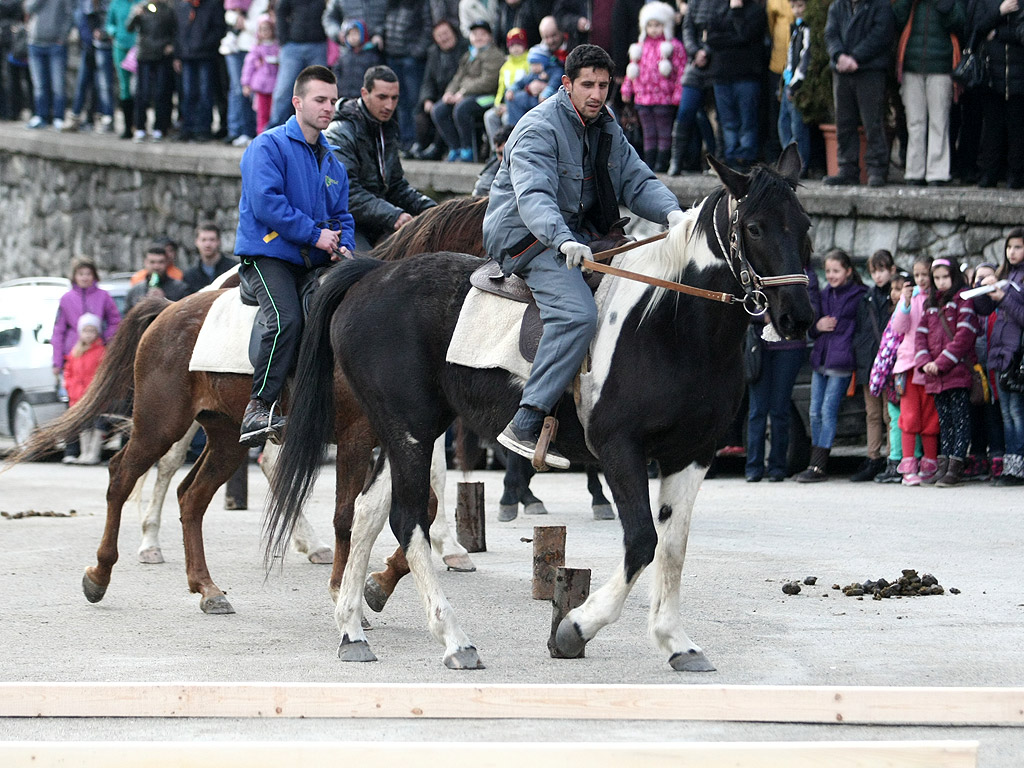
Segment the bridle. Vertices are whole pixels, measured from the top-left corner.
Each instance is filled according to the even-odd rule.
[[[718,245],[732,273],[744,291],[744,297],[738,299],[747,313],[752,316],[762,316],[768,307],[767,298],[763,289],[788,285],[809,285],[809,279],[804,273],[762,277],[754,269],[743,253],[741,246],[739,231],[739,204],[742,200],[729,193],[719,199],[712,217],[713,227]],[[722,201],[727,199],[727,211],[729,247],[725,247],[717,222]]]
[[[740,304],[750,316],[761,316],[769,307],[764,289],[788,285],[809,285],[808,275],[802,273],[763,277],[758,275],[742,252],[739,231],[739,204],[742,200],[728,194],[719,199],[712,216],[712,227],[721,252],[733,275],[743,290],[743,296],[727,292],[712,291],[625,270],[603,263],[620,253],[663,239],[668,236],[668,230],[650,237],[601,252],[595,255],[595,260],[583,259],[582,266],[588,269],[641,282],[682,293],[728,304]],[[722,200],[728,198],[727,231],[729,247],[725,246],[717,221]]]

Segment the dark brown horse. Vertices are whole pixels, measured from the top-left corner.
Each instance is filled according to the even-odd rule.
[[[133,403],[131,439],[110,461],[106,526],[97,553],[97,564],[86,569],[82,586],[88,600],[95,603],[104,597],[118,556],[117,541],[123,506],[139,478],[167,452],[197,420],[207,433],[207,445],[177,490],[184,538],[186,571],[190,591],[201,594],[201,609],[208,613],[230,613],[234,610],[207,570],[201,524],[210,499],[247,456],[247,449],[238,443],[240,420],[251,391],[251,376],[189,370],[189,361],[200,329],[213,301],[224,291],[208,291],[172,303],[163,299],[147,299],[126,315],[85,398],[63,416],[36,432],[14,461],[32,460],[51,451],[61,442],[72,438],[98,416],[131,397]],[[330,582],[332,595],[336,592],[347,560],[354,499],[363,486],[376,439],[340,372],[334,380],[335,424],[334,435],[337,442],[335,531],[336,546]],[[441,249],[453,249],[477,255],[483,254],[481,225],[487,199],[457,199],[446,202],[419,216],[370,253],[381,260],[391,261]],[[389,562],[389,571],[381,575],[380,583],[392,586],[409,569],[400,550]]]

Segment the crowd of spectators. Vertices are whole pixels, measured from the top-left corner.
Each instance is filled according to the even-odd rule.
[[[118,108],[123,137],[140,141],[221,139],[244,147],[260,130],[283,123],[290,114],[291,83],[304,66],[324,63],[336,69],[341,97],[355,97],[367,68],[386,63],[402,84],[398,110],[401,148],[407,158],[483,161],[498,130],[558,88],[557,68],[569,50],[585,41],[609,50],[617,67],[612,106],[650,166],[675,174],[702,169],[701,154],[713,152],[738,168],[777,157],[783,143],[797,140],[806,169],[819,172],[824,163],[817,125],[805,125],[792,97],[804,86],[812,48],[824,48],[835,84],[834,109],[839,141],[839,171],[825,180],[836,185],[859,184],[857,125],[866,128],[868,181],[876,186],[889,183],[890,166],[905,167],[905,183],[1024,187],[1024,18],[1018,0],[681,0],[674,5],[639,0],[144,0],[0,0],[0,119],[27,120],[28,127],[113,132]],[[985,62],[983,83],[967,91],[953,82],[951,72],[968,46]],[[828,8],[825,29],[808,29],[803,11],[817,4]],[[74,82],[68,83],[68,54],[75,55]],[[473,92],[460,83],[468,76]]]

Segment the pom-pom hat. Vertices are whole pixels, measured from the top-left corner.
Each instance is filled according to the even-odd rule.
[[[507,32],[506,41],[506,47],[509,48],[514,45],[519,45],[525,48],[528,46],[528,39],[525,30],[519,27],[514,27]]]
[[[639,15],[639,40],[629,47],[629,53],[630,63],[627,67],[627,77],[634,80],[639,74],[639,63],[646,38],[646,27],[648,22],[653,20],[663,23],[665,40],[661,43],[660,52],[659,71],[663,77],[668,77],[672,70],[672,63],[673,47],[671,42],[674,36],[675,18],[675,11],[669,4],[657,1],[644,4],[641,8]]]

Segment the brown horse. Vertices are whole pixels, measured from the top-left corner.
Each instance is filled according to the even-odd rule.
[[[189,371],[189,360],[200,329],[212,303],[224,291],[208,291],[172,303],[164,299],[147,299],[126,315],[85,398],[61,417],[38,431],[13,461],[31,460],[51,451],[61,442],[72,438],[99,415],[131,397],[133,401],[131,439],[110,461],[106,526],[97,553],[97,564],[86,569],[82,587],[90,603],[103,599],[118,555],[117,540],[123,506],[139,478],[171,448],[197,420],[207,433],[207,445],[177,490],[185,547],[186,572],[190,591],[201,594],[201,609],[207,613],[230,613],[234,610],[207,570],[201,524],[210,499],[247,456],[247,449],[238,442],[240,422],[251,388],[251,378],[245,375]],[[335,422],[334,435],[337,443],[335,528],[336,548],[329,585],[335,595],[347,561],[354,500],[365,481],[376,439],[345,379],[337,372],[334,382]],[[483,255],[481,223],[488,202],[485,198],[450,200],[422,214],[371,252],[372,256],[389,262],[432,251],[449,249]],[[381,574],[381,582],[392,586],[409,569],[400,550],[389,561],[389,573]]]

